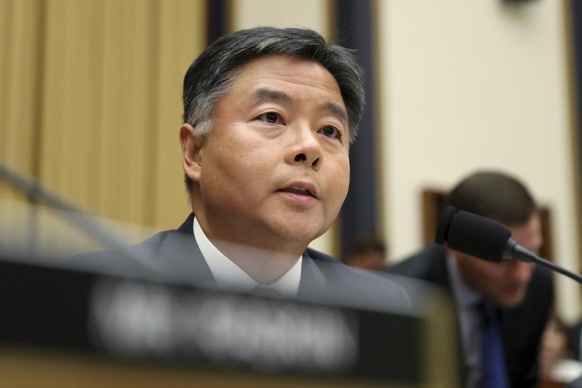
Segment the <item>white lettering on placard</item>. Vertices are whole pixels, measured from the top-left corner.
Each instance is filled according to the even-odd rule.
[[[89,314],[92,335],[95,341],[108,350],[127,357],[186,358],[200,359],[223,364],[247,365],[255,369],[274,372],[283,369],[338,373],[350,369],[357,356],[357,333],[356,320],[350,312],[331,307],[302,304],[288,300],[255,298],[237,294],[179,289],[130,281],[99,280],[95,285]]]

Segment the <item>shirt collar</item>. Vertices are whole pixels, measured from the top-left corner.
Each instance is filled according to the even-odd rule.
[[[447,254],[447,266],[454,296],[459,307],[464,308],[473,308],[482,298],[482,296],[471,288],[462,278],[459,273],[456,260],[451,254]]]
[[[481,378],[481,364],[480,347],[481,329],[479,315],[476,308],[477,304],[482,300],[482,297],[468,285],[462,278],[459,273],[456,259],[451,254],[447,254],[447,266],[453,295],[458,308],[457,314],[459,321],[463,352],[463,356],[466,378],[466,387],[476,387]]]
[[[208,239],[196,218],[194,218],[193,227],[193,233],[200,250],[213,275],[218,286],[222,288],[228,288],[246,292],[253,290],[259,284],[253,279],[246,272],[226,256]],[[296,296],[298,291],[301,275],[301,269],[303,256],[300,256],[294,265],[286,272],[276,280],[270,284],[264,285],[274,289],[287,296]]]

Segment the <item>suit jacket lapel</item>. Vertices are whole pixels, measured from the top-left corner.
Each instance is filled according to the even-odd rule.
[[[200,250],[193,234],[193,224],[194,216],[192,213],[175,233],[169,234],[166,239],[160,246],[160,256],[164,258],[165,271],[171,278],[179,282],[187,284],[211,286],[215,286],[216,282]]]
[[[315,262],[310,256],[306,250],[303,255],[300,284],[298,291],[298,297],[308,297],[320,294],[327,288],[327,280]]]
[[[436,246],[432,246],[428,249],[434,249],[435,253],[434,256],[430,253],[426,261],[430,268],[428,272],[427,280],[428,280],[446,289],[451,290],[452,287],[451,282],[449,275],[448,268],[446,251],[444,248]]]

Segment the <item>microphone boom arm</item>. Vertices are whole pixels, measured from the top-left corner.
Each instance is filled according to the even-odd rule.
[[[543,266],[552,270],[560,273],[582,284],[582,276],[557,265],[550,261],[539,256],[517,244],[514,240],[510,238],[508,242],[509,247],[507,254],[506,259],[515,259],[526,262],[532,262],[539,265]]]

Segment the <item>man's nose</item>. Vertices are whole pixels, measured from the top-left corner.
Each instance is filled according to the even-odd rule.
[[[308,166],[317,169],[320,167],[323,160],[323,155],[318,138],[319,135],[306,124],[302,124],[295,128],[295,135],[293,139],[293,144],[290,156],[294,163],[303,163]]]

